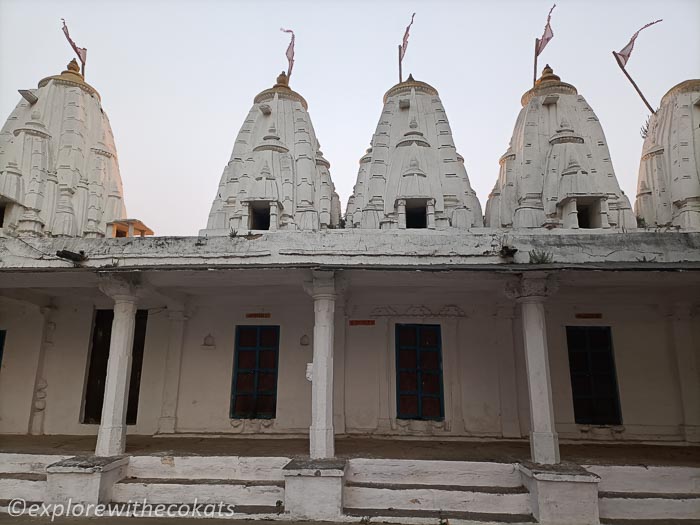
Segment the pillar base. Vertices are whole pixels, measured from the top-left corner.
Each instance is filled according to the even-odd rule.
[[[529,489],[532,513],[539,523],[555,525],[599,525],[598,488],[600,477],[573,463],[563,463],[555,465],[544,465],[527,462],[518,465],[524,486]]]
[[[47,467],[47,499],[49,503],[58,503],[62,504],[75,503],[88,504],[109,503],[112,498],[112,491],[114,484],[125,477],[129,460],[128,456],[99,457],[95,456],[76,456],[52,464]]]
[[[335,456],[334,447],[334,428],[318,429],[312,427],[310,430],[310,455],[312,459],[321,459],[332,458]]]
[[[294,459],[282,469],[285,480],[285,510],[294,519],[303,519],[332,521],[337,519],[342,515],[343,505],[342,498],[346,461],[337,459],[316,459],[304,460]]]
[[[556,433],[548,432],[530,432],[530,443],[531,457],[535,463],[542,464],[559,464],[560,458],[558,436]]]

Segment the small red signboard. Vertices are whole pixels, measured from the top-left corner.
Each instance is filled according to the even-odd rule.
[[[246,312],[245,317],[249,319],[264,319],[271,318],[271,314],[269,313],[247,313]]]
[[[375,320],[350,320],[349,323],[350,326],[374,326],[375,324]]]

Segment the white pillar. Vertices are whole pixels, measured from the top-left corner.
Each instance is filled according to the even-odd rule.
[[[169,324],[167,354],[165,359],[161,413],[158,423],[158,433],[174,433],[176,427],[179,386],[180,382],[181,362],[184,330],[187,317],[183,311],[169,308],[167,312]]]
[[[308,289],[314,301],[313,373],[312,378],[312,421],[310,429],[310,457],[315,459],[320,458],[334,458],[333,397],[333,368],[334,315],[336,295],[334,273],[329,271],[313,271],[313,280]]]
[[[686,441],[693,443],[700,443],[700,380],[700,356],[697,352],[697,346],[693,339],[693,313],[691,304],[676,304],[670,316],[671,329],[679,382],[681,400],[683,412],[683,431]]]
[[[112,326],[103,405],[95,455],[100,456],[113,456],[123,454],[125,450],[126,430],[126,417],[132,359],[132,352],[136,313],[139,299],[134,284],[114,278],[109,278],[100,283],[100,289],[114,300],[114,317]]]
[[[560,460],[558,438],[555,428],[552,395],[552,389],[548,355],[546,324],[544,302],[547,294],[551,292],[552,284],[547,282],[546,276],[539,274],[531,276],[524,275],[518,284],[511,289],[520,305],[522,322],[524,349],[527,373],[531,420],[530,442],[532,459],[535,463],[546,464],[557,464]]]

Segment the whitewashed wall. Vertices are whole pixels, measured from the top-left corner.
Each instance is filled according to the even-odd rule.
[[[423,317],[406,314],[415,296],[402,294],[377,296],[351,293],[346,303],[338,301],[336,340],[336,432],[354,434],[512,437],[527,436],[529,423],[527,387],[518,313],[506,299],[487,297],[478,305],[469,297],[459,299],[439,290],[420,295],[431,314]],[[312,344],[301,345],[302,336],[313,337],[313,308],[311,299],[300,289],[289,288],[284,293],[258,292],[254,295],[201,296],[193,303],[185,326],[176,431],[184,433],[273,433],[293,435],[306,434],[310,423],[311,384],[305,379],[306,364],[312,361]],[[679,440],[682,417],[677,367],[670,341],[669,322],[663,309],[654,305],[660,298],[651,298],[636,305],[602,306],[614,302],[556,299],[547,305],[549,345],[557,428],[562,438]],[[54,314],[53,346],[46,352],[44,374],[48,383],[44,430],[48,434],[95,434],[98,426],[79,423],[90,343],[93,305],[90,301],[62,300]],[[574,324],[611,325],[625,430],[581,432],[574,419],[569,378],[565,326]],[[401,323],[438,323],[442,325],[445,414],[445,423],[396,421],[394,324]],[[270,425],[229,420],[235,327],[240,324],[280,324],[280,345],[277,417]],[[44,319],[35,307],[23,307],[4,299],[0,312],[0,328],[8,330],[0,379],[0,433],[27,433]],[[130,433],[152,434],[156,431],[161,408],[169,320],[164,309],[153,309],[149,315],[137,425],[128,428]],[[464,315],[443,318],[437,314],[446,304],[454,304]],[[602,313],[600,320],[576,320],[575,312]],[[375,326],[348,326],[349,319],[375,319]],[[395,315],[376,315],[375,308],[391,304],[395,309]],[[270,319],[246,319],[245,313],[269,312]],[[201,348],[205,335],[214,336],[216,348]],[[700,341],[700,328],[694,319],[695,342]]]

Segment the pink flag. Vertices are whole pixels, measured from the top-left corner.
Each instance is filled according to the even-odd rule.
[[[63,27],[62,29],[68,41],[80,60],[84,70],[85,62],[86,64],[87,49],[78,47],[76,43],[70,38],[69,32],[64,19],[61,19],[63,23]]]
[[[408,41],[409,35],[409,31],[413,23],[415,15],[413,12],[412,16],[411,21],[407,27],[406,28],[401,47],[400,56],[400,61],[402,61],[406,52]]]
[[[554,4],[549,13],[547,19],[546,25],[544,29],[543,35],[541,39],[536,39],[536,56],[540,55],[550,40],[553,38],[554,34],[550,24],[552,11],[557,6]]]
[[[287,77],[291,77],[293,67],[294,63],[294,57],[295,35],[293,31],[294,30],[290,30],[282,28],[281,27],[281,31],[287,33],[291,33],[291,40],[286,51],[286,55],[289,64],[288,68]]]
[[[645,25],[636,32],[631,38],[629,42],[619,53],[614,51],[613,52],[623,68],[624,68],[631,55],[634,45],[636,39],[638,35],[642,30],[647,28],[657,23],[663,21],[660,19],[653,22],[649,23]]]

